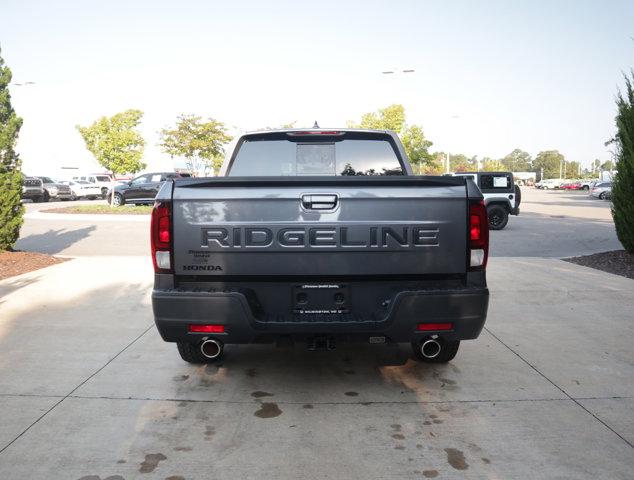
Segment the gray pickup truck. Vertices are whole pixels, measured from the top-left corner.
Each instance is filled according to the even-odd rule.
[[[482,194],[470,178],[413,175],[399,137],[394,132],[350,129],[324,130],[310,129],[255,132],[242,135],[227,156],[222,177],[168,180],[159,191],[152,214],[151,239],[155,278],[152,300],[156,326],[165,341],[176,342],[182,359],[192,363],[205,363],[220,358],[225,344],[306,342],[310,349],[333,349],[339,342],[358,341],[374,344],[411,342],[416,358],[426,362],[447,362],[455,357],[461,340],[478,338],[485,322],[489,299],[485,271],[488,253],[488,222]]]

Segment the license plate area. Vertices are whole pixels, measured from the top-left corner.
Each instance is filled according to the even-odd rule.
[[[293,307],[293,313],[300,314],[347,314],[350,310],[350,290],[349,285],[335,284],[305,284],[294,286],[292,303]]]

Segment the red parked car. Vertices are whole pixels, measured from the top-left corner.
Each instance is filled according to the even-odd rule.
[[[569,183],[566,183],[561,186],[562,189],[569,190],[580,190],[582,187],[581,182],[573,182]]]

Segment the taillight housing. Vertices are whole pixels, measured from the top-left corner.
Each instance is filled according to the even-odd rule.
[[[483,201],[476,203],[470,203],[469,208],[469,270],[482,270],[486,268],[488,258],[489,240],[489,229],[487,211]]]
[[[168,202],[160,202],[156,201],[154,205],[151,217],[151,249],[154,268],[156,273],[173,273],[172,236],[172,225],[171,204]]]

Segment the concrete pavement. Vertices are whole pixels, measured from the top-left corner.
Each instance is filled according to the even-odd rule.
[[[192,366],[181,361],[173,345],[162,342],[153,325],[149,303],[151,268],[147,257],[85,257],[0,282],[0,407],[4,413],[0,428],[0,479],[65,479],[336,478],[519,478],[630,479],[634,474],[634,360],[631,312],[634,296],[631,280],[549,258],[492,258],[488,275],[492,295],[487,328],[477,341],[464,342],[456,359],[449,365],[429,366],[412,361],[406,346],[341,346],[334,352],[310,352],[298,347],[249,346],[229,347],[220,365]]]

